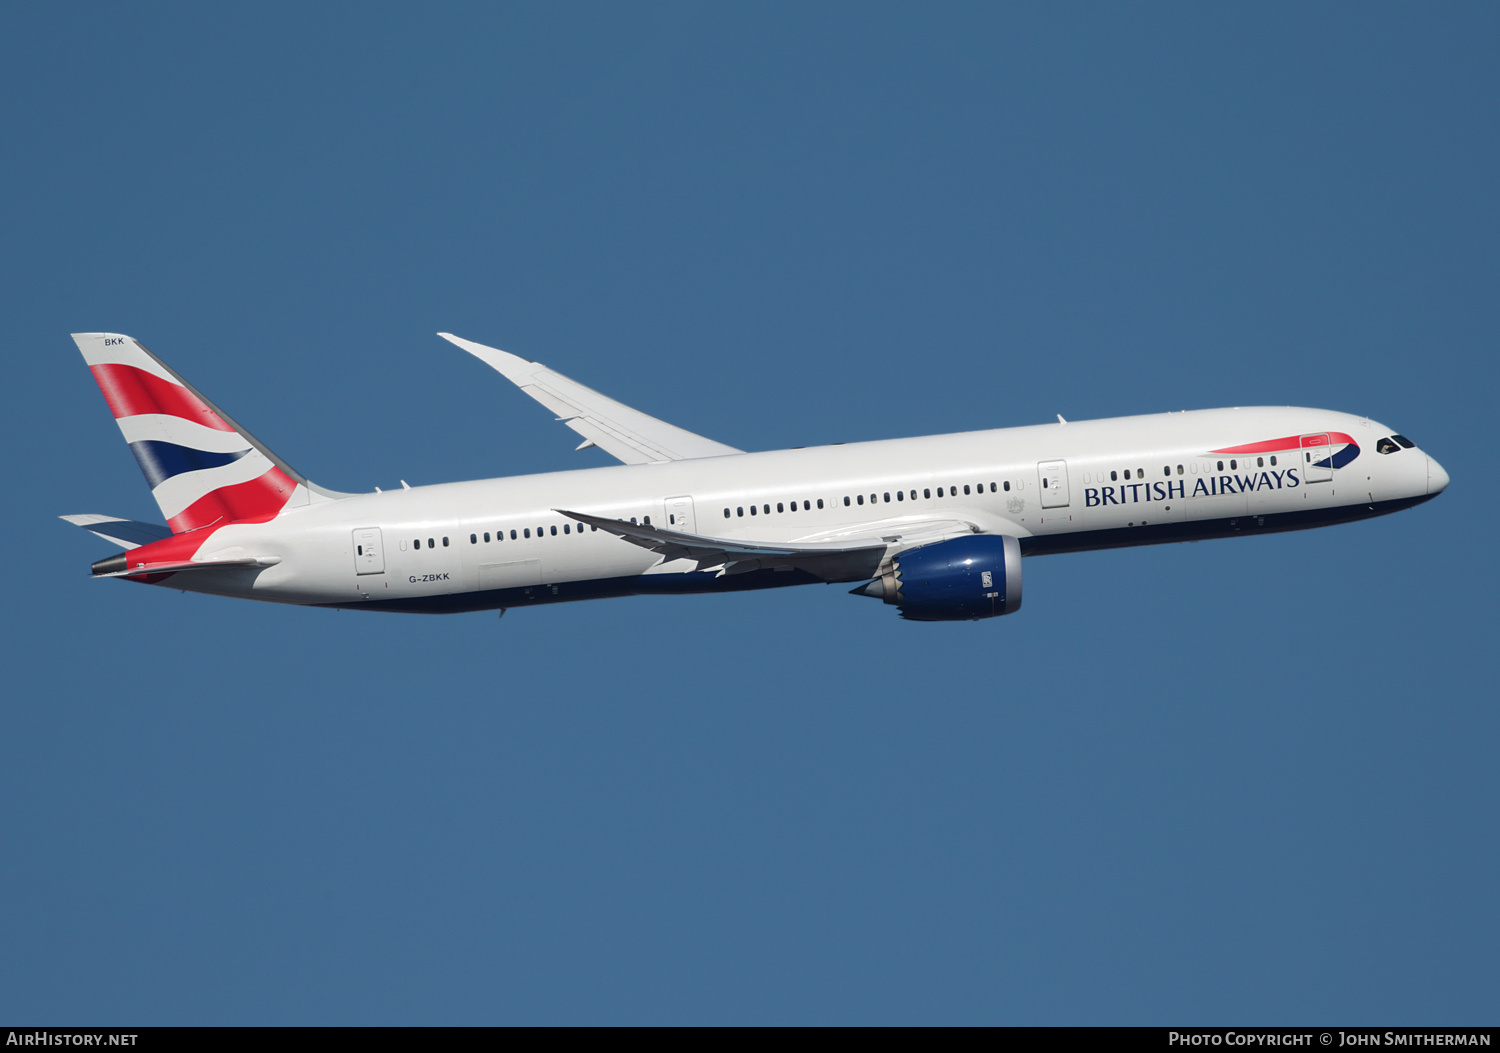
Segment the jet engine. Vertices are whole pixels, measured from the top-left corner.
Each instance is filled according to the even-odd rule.
[[[852,590],[852,594],[869,596],[897,606],[903,618],[926,621],[973,620],[1013,613],[1020,607],[1022,596],[1021,554],[1018,539],[1005,535],[974,535],[931,544],[899,553],[876,580]]]

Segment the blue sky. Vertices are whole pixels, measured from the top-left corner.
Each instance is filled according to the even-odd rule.
[[[0,18],[4,315],[16,380],[2,427],[17,458],[2,529],[13,558],[2,644],[9,685],[0,709],[0,1018],[49,1023],[1477,1023],[1496,1019],[1500,798],[1496,764],[1494,493],[1484,437],[1497,389],[1497,28],[1493,6],[720,5],[124,6],[12,6]],[[1020,614],[978,624],[918,625],[835,586],[726,597],[640,598],[441,619],[286,609],[86,579],[108,547],[53,517],[74,512],[159,516],[67,333],[99,329],[135,335],[299,469],[328,487],[364,489],[609,463],[485,367],[432,335],[443,329],[540,360],[626,402],[743,449],[761,449],[1221,405],[1305,404],[1366,413],[1408,434],[1446,466],[1454,485],[1435,503],[1380,520],[1317,532],[1028,560]]]

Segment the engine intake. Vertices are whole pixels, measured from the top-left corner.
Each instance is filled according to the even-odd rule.
[[[1018,539],[1007,535],[972,535],[900,552],[880,578],[852,590],[852,594],[871,596],[897,606],[902,617],[916,621],[973,620],[1013,613],[1020,607],[1022,596],[1021,554]]]

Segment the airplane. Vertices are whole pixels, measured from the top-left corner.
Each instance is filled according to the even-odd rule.
[[[1450,483],[1444,468],[1406,437],[1367,417],[1294,406],[1214,409],[1040,425],[761,452],[742,451],[634,410],[534,361],[442,332],[439,336],[490,365],[584,439],[621,461],[621,465],[353,494],[325,489],[300,474],[136,340],[117,333],[73,335],[155,497],[166,526],[97,514],[61,516],[124,550],[92,564],[92,575],[218,595],[330,608],[447,614],[627,595],[724,592],[814,583],[857,583],[851,593],[882,600],[913,621],[975,620],[1014,613],[1022,603],[1022,557],[1303,529],[1386,515],[1431,500]]]

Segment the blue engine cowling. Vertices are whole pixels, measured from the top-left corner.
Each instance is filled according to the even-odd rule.
[[[1021,556],[1018,539],[1004,535],[974,535],[928,545],[899,553],[883,576],[851,592],[883,599],[886,603],[897,605],[903,618],[915,620],[973,620],[1012,613],[1020,607],[1022,595]]]

